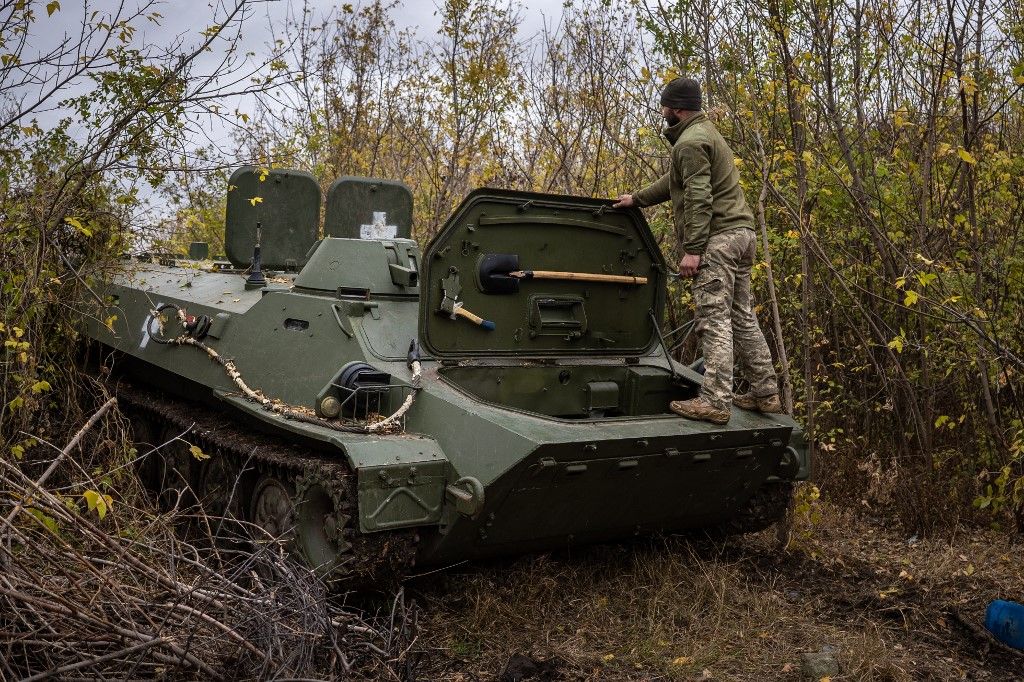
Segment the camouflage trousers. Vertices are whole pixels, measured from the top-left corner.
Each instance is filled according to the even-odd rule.
[[[756,247],[755,233],[751,230],[740,228],[715,234],[710,237],[692,288],[696,308],[697,324],[696,329],[701,341],[705,365],[701,396],[717,408],[728,409],[732,402],[734,360],[738,363],[740,371],[750,384],[753,395],[761,397],[777,394],[778,385],[770,351],[752,308],[751,291],[751,273]]]

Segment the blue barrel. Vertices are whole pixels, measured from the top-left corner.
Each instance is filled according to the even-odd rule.
[[[1012,647],[1024,650],[1024,605],[1010,601],[1000,600],[994,600],[988,606],[986,611],[985,626],[994,636],[1002,642]]]

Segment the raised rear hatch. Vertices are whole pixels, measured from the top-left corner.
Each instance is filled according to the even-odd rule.
[[[659,319],[664,304],[665,262],[642,214],[637,210],[612,209],[610,200],[485,189],[471,192],[424,251],[420,328],[423,344],[434,356],[466,358],[488,356],[544,357],[574,355],[636,356],[649,351],[658,340],[652,317]]]

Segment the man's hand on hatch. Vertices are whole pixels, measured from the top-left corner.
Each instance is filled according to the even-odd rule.
[[[613,204],[613,208],[627,208],[632,207],[636,205],[633,196],[630,194],[623,194],[618,197],[617,203]]]
[[[682,277],[692,277],[696,276],[701,262],[701,255],[697,254],[685,254],[679,263],[679,272]]]

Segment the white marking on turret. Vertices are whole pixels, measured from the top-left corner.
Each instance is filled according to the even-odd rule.
[[[387,225],[387,213],[374,211],[371,225],[364,224],[360,226],[360,238],[369,240],[394,239],[397,234],[397,225]]]

